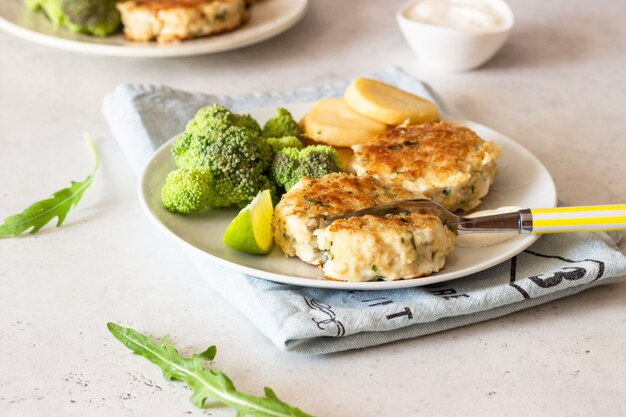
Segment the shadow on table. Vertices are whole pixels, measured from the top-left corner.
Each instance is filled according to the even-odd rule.
[[[598,54],[597,49],[593,48],[585,34],[575,22],[570,25],[553,27],[530,22],[523,25],[516,26],[507,42],[500,52],[482,68],[489,69],[496,69],[534,67],[556,67],[590,59],[593,54]]]

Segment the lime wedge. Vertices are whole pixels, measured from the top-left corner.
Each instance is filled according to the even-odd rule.
[[[271,229],[271,222],[273,214],[273,207],[271,195],[269,190],[262,190],[249,205],[242,209],[229,225],[223,236],[223,241],[229,246],[240,251],[252,254],[265,254],[269,252],[272,246],[273,240]]]

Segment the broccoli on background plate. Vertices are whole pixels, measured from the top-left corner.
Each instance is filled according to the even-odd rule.
[[[26,6],[33,10],[41,9],[55,25],[64,27],[74,32],[83,33],[95,36],[104,37],[114,32],[120,27],[121,23],[120,15],[116,7],[116,0],[25,0]]]

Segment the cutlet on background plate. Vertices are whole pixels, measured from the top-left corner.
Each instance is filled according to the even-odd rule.
[[[127,39],[135,41],[146,42],[156,39],[159,43],[163,43],[216,34],[234,29],[245,23],[248,18],[248,13],[245,0],[130,0],[119,2],[117,6],[120,12],[124,26],[124,33]]]

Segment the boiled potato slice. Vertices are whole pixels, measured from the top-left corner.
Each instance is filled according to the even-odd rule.
[[[346,89],[344,97],[349,106],[362,114],[384,123],[392,125],[398,125],[406,122],[413,124],[438,120],[438,110],[436,105],[424,99],[379,81],[363,78],[357,78]]]
[[[377,136],[385,131],[387,127],[385,124],[360,114],[347,105],[344,99],[336,98],[328,98],[317,101],[306,114],[302,121],[305,133],[309,138],[332,146],[343,147],[349,147],[355,144],[361,144],[369,142]]]

